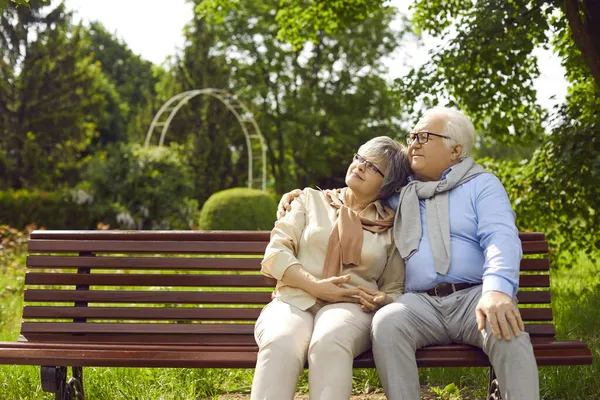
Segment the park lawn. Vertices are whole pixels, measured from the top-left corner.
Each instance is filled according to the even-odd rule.
[[[571,267],[552,271],[552,294],[558,339],[581,339],[590,345],[594,356],[594,364],[590,366],[558,367],[540,367],[540,383],[542,399],[565,399],[600,398],[600,294],[600,266],[582,258],[572,260]],[[248,394],[251,386],[253,370],[241,369],[174,369],[84,368],[86,398],[90,400],[131,399],[143,400],[192,399],[218,398],[225,393]],[[0,341],[13,341],[17,339],[20,324],[24,275],[24,255],[0,261]],[[442,399],[483,399],[487,382],[487,368],[453,368],[445,369],[420,369],[421,384],[431,387]],[[43,392],[39,380],[39,367],[0,365],[0,399],[52,399],[53,395]],[[382,392],[376,370],[355,370],[354,388],[357,394],[374,391]],[[299,380],[298,391],[307,393],[307,378],[305,372]]]

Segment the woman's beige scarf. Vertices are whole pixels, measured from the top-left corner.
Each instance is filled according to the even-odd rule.
[[[360,263],[363,238],[363,229],[374,233],[381,233],[392,227],[394,219],[394,211],[388,207],[383,207],[385,214],[385,219],[372,220],[361,216],[355,211],[345,205],[340,199],[340,194],[345,197],[345,190],[336,189],[323,191],[326,201],[333,207],[337,209],[337,217],[331,234],[329,238],[326,256],[323,268],[323,279],[335,276],[339,276],[344,267],[350,265],[358,266]]]

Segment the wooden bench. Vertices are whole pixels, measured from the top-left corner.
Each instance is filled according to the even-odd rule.
[[[254,323],[263,305],[270,301],[275,280],[259,275],[261,257],[269,240],[269,232],[134,231],[33,231],[30,236],[21,336],[18,342],[0,343],[0,364],[41,365],[42,388],[55,393],[57,399],[83,398],[82,367],[251,368],[255,366],[257,348],[253,335]],[[538,366],[592,364],[592,355],[587,346],[579,341],[556,341],[553,322],[547,258],[538,258],[548,252],[548,245],[541,233],[522,233],[523,254],[539,256],[522,261],[519,298],[522,316],[527,323],[526,330],[531,334]],[[419,367],[490,366],[487,357],[478,349],[464,344],[427,347],[416,352]],[[374,367],[371,352],[356,357],[355,367]],[[67,367],[72,367],[72,378],[67,381]]]

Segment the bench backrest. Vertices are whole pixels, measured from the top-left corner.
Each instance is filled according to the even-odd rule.
[[[21,337],[29,341],[118,343],[195,344],[225,346],[254,345],[253,327],[262,307],[270,301],[275,281],[259,274],[260,263],[269,239],[269,232],[213,231],[33,231],[30,235]],[[521,238],[525,257],[522,262],[519,298],[522,315],[534,340],[551,340],[555,337],[550,302],[548,260],[539,256],[547,254],[548,246],[541,233],[522,233]]]

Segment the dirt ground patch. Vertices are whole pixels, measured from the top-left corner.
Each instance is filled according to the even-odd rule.
[[[368,394],[354,395],[350,397],[350,400],[385,400],[386,398],[383,393],[372,393]],[[219,396],[219,400],[245,400],[250,399],[249,394],[228,394],[220,397]],[[426,387],[424,385],[421,389],[421,400],[434,400],[438,397]],[[293,400],[309,400],[309,394],[296,394]]]

